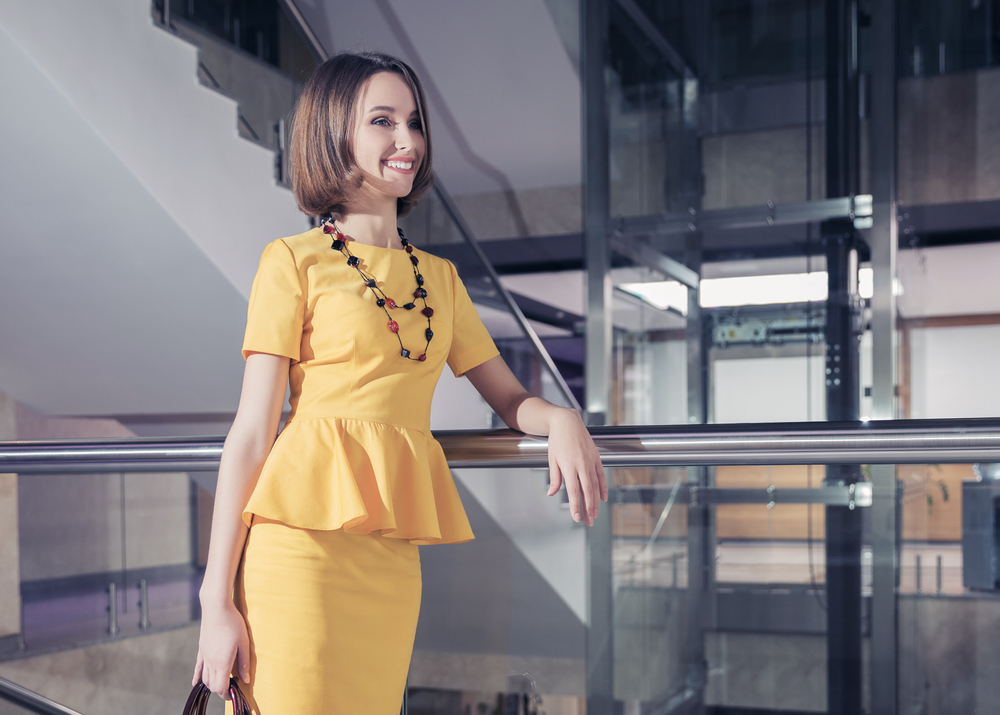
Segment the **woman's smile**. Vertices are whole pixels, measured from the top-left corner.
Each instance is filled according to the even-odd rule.
[[[383,161],[383,164],[389,168],[406,174],[412,174],[415,170],[414,165],[415,163],[413,158],[406,158],[394,157]]]

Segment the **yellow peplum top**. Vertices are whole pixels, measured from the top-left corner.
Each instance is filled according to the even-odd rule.
[[[458,543],[474,538],[442,450],[430,431],[430,401],[446,360],[456,377],[499,354],[452,263],[414,248],[424,280],[433,333],[425,362],[401,358],[399,343],[375,297],[343,254],[330,248],[331,238],[318,229],[272,242],[264,250],[250,296],[243,354],[266,353],[290,357],[290,414],[270,452],[242,517],[249,526],[253,514],[300,528],[365,534],[378,530],[382,535],[421,544]],[[400,340],[415,358],[424,351],[427,320],[420,312],[424,303],[412,297],[417,287],[409,256],[404,250],[381,248],[350,242],[347,249],[360,259],[359,267],[400,307],[389,311],[399,326]],[[418,307],[409,311],[401,307],[412,300]]]

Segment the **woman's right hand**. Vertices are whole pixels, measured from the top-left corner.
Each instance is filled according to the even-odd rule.
[[[192,687],[201,681],[213,692],[229,700],[229,682],[235,659],[237,666],[237,672],[242,681],[249,684],[249,639],[245,620],[231,600],[217,607],[203,608],[198,654],[193,676]]]

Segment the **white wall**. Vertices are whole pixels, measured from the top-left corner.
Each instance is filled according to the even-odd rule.
[[[1000,357],[1000,325],[987,325],[914,329],[911,332],[911,418],[953,418],[1000,417],[1000,381],[997,368]]]
[[[658,425],[687,423],[687,349],[685,341],[669,340],[636,344],[633,353],[633,363],[625,368],[624,380],[626,423]]]
[[[718,423],[746,423],[821,420],[825,418],[825,374],[824,355],[813,355],[808,363],[806,357],[774,357],[731,359],[718,359],[713,361],[712,371],[714,410],[714,421]]]

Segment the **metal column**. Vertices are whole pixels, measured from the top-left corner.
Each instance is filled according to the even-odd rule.
[[[896,46],[897,8],[895,0],[875,0],[872,5],[872,80],[870,133],[871,141],[871,182],[873,198],[873,225],[870,235],[871,257],[874,275],[874,289],[872,301],[873,365],[873,419],[893,419],[896,415],[896,365],[895,332],[896,305],[893,287],[896,271],[896,252],[898,247],[896,102],[897,94]],[[896,469],[894,465],[873,465],[873,504],[870,515],[873,558],[873,589],[871,623],[871,711],[873,715],[896,715],[898,703],[898,620],[897,597],[899,528],[897,506]]]
[[[610,252],[607,231],[609,212],[609,140],[604,71],[606,66],[609,25],[608,0],[580,0],[582,127],[584,253],[587,272],[587,290],[585,389],[587,419],[590,425],[603,425],[610,421],[610,390],[612,330],[611,314]],[[611,546],[611,510],[606,508],[594,525],[587,530],[587,550],[588,624],[586,650],[587,672],[587,711],[589,715],[611,715],[614,711],[613,644],[614,627]],[[608,470],[609,483],[613,474]]]
[[[714,508],[703,504],[690,504],[688,508],[688,571],[686,657],[685,682],[687,690],[693,694],[692,705],[695,712],[703,710],[708,668],[705,652],[705,630],[713,624],[715,588],[715,541]],[[696,73],[704,69],[707,25],[707,3],[688,0],[685,15],[695,33],[695,68],[686,67],[681,82],[681,165],[684,207],[691,218],[697,216],[702,208],[703,180],[698,111],[700,85]],[[686,320],[688,423],[706,423],[710,421],[709,388],[710,382],[708,352],[711,326],[704,318],[700,305],[700,289],[689,289],[688,311]],[[685,265],[701,276],[703,261],[703,237],[699,230],[685,235]],[[687,471],[688,485],[704,487],[712,486],[714,469],[707,467],[689,467]]]
[[[826,507],[827,685],[829,715],[861,715],[862,674],[861,611],[861,512],[844,506]],[[822,240],[826,249],[828,280],[827,322],[825,331],[827,420],[850,421],[859,419],[859,358],[860,338],[857,281],[859,241],[851,219],[833,219],[821,225]],[[859,146],[857,20],[856,0],[828,0],[826,4],[826,189],[828,197],[856,195],[859,182]],[[825,478],[828,485],[853,484],[861,480],[860,465],[828,465]]]

